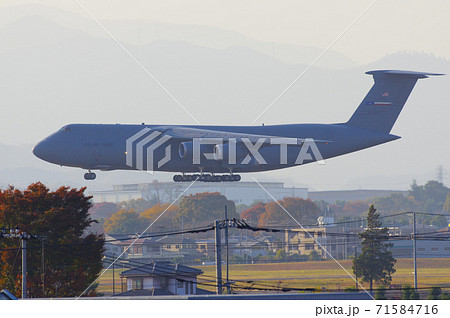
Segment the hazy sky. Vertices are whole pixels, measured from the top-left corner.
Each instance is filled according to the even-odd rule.
[[[39,1],[21,0],[1,0],[0,7],[29,3],[37,3],[85,14],[78,3],[98,19],[142,19],[179,24],[195,24],[212,26],[235,31],[256,39],[273,42],[307,45],[325,48],[335,41],[356,19],[360,17],[333,45],[333,49],[343,53],[360,64],[369,63],[387,54],[405,50],[413,50],[450,58],[450,20],[448,16],[450,9],[450,1],[428,0],[317,0],[313,1],[291,0],[272,1],[268,0],[249,0],[245,1],[231,0],[222,1],[200,0],[195,1],[175,0],[156,1],[140,0],[129,1],[117,0],[44,0]]]

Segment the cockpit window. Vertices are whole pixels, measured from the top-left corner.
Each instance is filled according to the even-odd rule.
[[[66,126],[64,127],[63,127],[58,131],[63,132],[70,132],[70,128]]]

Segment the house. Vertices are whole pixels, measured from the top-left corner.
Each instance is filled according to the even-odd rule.
[[[207,257],[213,257],[215,254],[215,240],[213,239],[202,239],[204,240],[200,240],[196,241],[197,249],[198,252]]]
[[[183,237],[175,236],[165,236],[157,240],[162,245],[162,251],[163,255],[165,255],[167,259],[183,259],[183,263],[192,263],[196,259],[200,259],[201,253],[197,249],[197,245],[195,241],[191,239]]]
[[[285,251],[287,255],[292,255],[296,254],[301,255],[309,255],[314,251],[323,258],[328,259],[334,258],[339,259],[345,259],[349,254],[348,249],[354,245],[358,245],[360,241],[356,233],[346,233],[343,228],[338,227],[318,226],[320,227],[301,228],[291,229],[285,233],[285,240],[287,243],[285,247]]]
[[[162,251],[162,244],[156,239],[151,237],[149,238],[139,238],[131,239],[121,242],[120,245],[122,247],[124,254],[127,259],[155,259],[157,260],[163,258]]]
[[[129,235],[109,234],[105,234],[105,255],[109,255],[109,256],[114,254],[118,257],[123,251],[122,242],[128,239],[132,239],[133,236]]]
[[[17,300],[17,298],[7,290],[5,289],[4,289],[0,291],[0,300]]]
[[[264,256],[268,255],[269,251],[269,244],[266,240],[262,239],[257,240],[253,237],[247,236],[229,236],[228,242],[229,256],[253,257]],[[215,255],[215,244],[216,244],[214,239],[196,240],[197,247],[197,251],[203,254],[203,256],[212,257]],[[222,242],[222,252],[226,252],[226,243],[224,239]]]
[[[210,293],[197,287],[197,277],[203,273],[201,270],[183,265],[166,262],[161,261],[143,265],[138,267],[127,270],[121,273],[121,278],[126,280],[126,291],[115,296],[147,296],[170,295],[193,295]]]
[[[268,255],[268,243],[262,241],[258,241],[253,239],[246,239],[248,240],[243,240],[236,242],[232,242],[236,240],[231,241],[230,247],[231,251],[230,250],[230,255],[235,255],[251,257],[265,256]]]

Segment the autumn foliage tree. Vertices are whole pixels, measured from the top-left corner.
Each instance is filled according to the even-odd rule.
[[[12,187],[5,190],[0,190],[0,227],[7,228],[16,228],[41,238],[29,240],[27,244],[27,287],[30,297],[79,296],[97,277],[102,268],[102,256],[104,249],[104,236],[85,233],[85,231],[93,221],[90,217],[88,210],[91,206],[90,197],[84,194],[85,188],[77,189],[62,187],[53,192],[41,183],[33,183],[24,192]],[[0,242],[0,289],[6,288],[19,297],[21,293],[21,269],[19,240],[3,238]],[[90,290],[87,295],[95,295],[95,290]]]
[[[138,213],[133,210],[120,210],[109,218],[105,220],[104,227],[105,233],[112,234],[131,234],[140,233],[146,229],[150,223],[149,223],[148,219],[142,218],[139,213]]]
[[[268,202],[265,207],[266,213],[262,214],[259,219],[259,226],[267,226],[270,224],[280,223],[298,225],[297,222],[304,225],[315,224],[320,213],[320,209],[315,203],[308,199],[306,200],[299,198],[291,197],[287,197],[276,202]],[[291,218],[295,218],[296,222]]]
[[[254,224],[258,224],[261,217],[263,215],[266,213],[266,203],[260,202],[259,202],[241,213],[241,218],[249,222]]]
[[[202,193],[192,194],[191,195],[183,197],[178,204],[180,211],[178,215],[178,221],[181,225],[181,219],[186,224],[193,226],[205,225],[211,223],[215,220],[224,220],[224,212],[225,206],[227,206],[228,214],[228,218],[240,218],[236,211],[236,207],[234,202],[228,199],[223,195],[218,192],[211,193],[207,192]]]
[[[157,203],[152,207],[141,213],[139,217],[146,219],[151,223],[155,222],[154,227],[157,229],[170,230],[179,228],[180,224],[179,223],[178,217],[180,210],[178,206],[174,204],[164,203]]]
[[[109,202],[100,202],[102,203],[97,203],[93,205],[89,211],[93,219],[109,218],[110,217],[119,210],[117,204]]]

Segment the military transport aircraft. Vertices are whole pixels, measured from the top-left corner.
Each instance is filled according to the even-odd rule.
[[[239,173],[264,171],[285,168],[323,160],[371,147],[401,138],[401,137],[389,134],[417,80],[432,75],[443,75],[408,71],[378,70],[365,73],[372,75],[375,83],[347,123],[325,124],[298,124],[251,126],[200,126],[96,124],[71,124],[63,127],[37,144],[32,152],[43,160],[62,166],[78,167],[89,171],[84,176],[86,180],[93,180],[97,176],[90,170],[132,170],[182,172],[172,177],[176,182],[197,180],[208,182],[237,181],[241,179]]]

